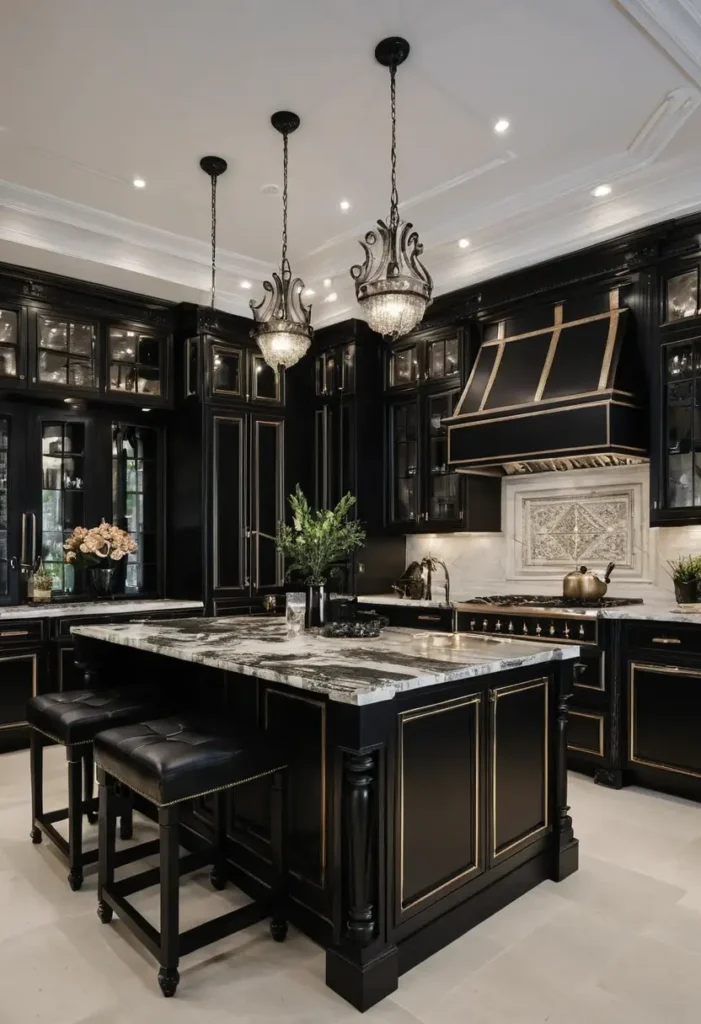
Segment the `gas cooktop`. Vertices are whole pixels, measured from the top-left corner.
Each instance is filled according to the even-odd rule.
[[[643,603],[643,599],[627,598],[603,598],[597,601],[589,602],[566,599],[560,596],[532,595],[491,595],[487,596],[479,596],[471,598],[460,604],[485,607],[489,606],[503,608],[550,608],[565,609],[608,608]]]

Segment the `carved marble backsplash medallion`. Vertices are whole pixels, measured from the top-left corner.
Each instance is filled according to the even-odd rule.
[[[601,496],[523,497],[522,504],[523,569],[544,567],[571,568],[575,563],[595,564],[613,561],[621,568],[633,568],[633,495],[630,489]]]

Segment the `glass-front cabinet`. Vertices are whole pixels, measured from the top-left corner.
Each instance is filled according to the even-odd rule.
[[[24,351],[20,343],[21,315],[18,310],[7,308],[0,308],[0,381],[3,387],[25,381],[24,358]]]
[[[463,344],[462,331],[452,328],[434,329],[416,333],[390,347],[387,352],[386,373],[386,388],[390,390],[428,385],[448,385],[453,381],[460,379],[461,367],[461,355]]]
[[[73,566],[65,563],[63,544],[76,526],[86,525],[85,502],[85,445],[86,423],[43,420],[41,424],[41,474],[42,496],[40,525],[41,545],[41,558],[45,567],[53,576],[53,592],[59,594],[72,594],[75,589],[75,572]]]
[[[160,435],[156,429],[115,422],[112,426],[112,521],[130,533],[137,546],[137,551],[128,557],[125,568],[124,588],[125,594],[134,595],[157,592],[159,499],[161,492],[159,485],[159,451]]]
[[[113,326],[108,328],[108,377],[107,388],[110,392],[128,394],[144,398],[159,397],[164,393],[165,349],[165,339],[151,333],[124,327]]]
[[[663,345],[664,399],[664,409],[665,507],[669,509],[693,508],[701,506],[701,339]]]
[[[336,345],[317,355],[315,361],[315,390],[317,396],[330,396],[338,393],[350,395],[355,393],[356,377],[356,342],[348,342],[344,344]]]
[[[98,385],[97,358],[97,328],[94,323],[67,318],[39,315],[37,319],[37,357],[36,382],[42,385],[59,385],[82,389],[96,389]]]

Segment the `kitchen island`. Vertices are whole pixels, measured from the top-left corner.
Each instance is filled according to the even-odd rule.
[[[327,985],[363,1011],[396,989],[400,975],[548,877],[559,881],[577,869],[578,848],[567,807],[565,729],[577,648],[391,628],[375,639],[326,639],[314,630],[289,639],[284,620],[272,617],[75,626],[76,655],[91,686],[157,678],[179,703],[274,732],[290,751],[291,920],[327,948]],[[262,895],[270,880],[266,784],[255,781],[235,792],[230,813],[229,866],[232,879],[252,896]],[[211,809],[204,799],[191,809],[185,834],[211,837]]]

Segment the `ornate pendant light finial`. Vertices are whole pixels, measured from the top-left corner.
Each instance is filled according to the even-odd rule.
[[[300,118],[290,111],[279,111],[272,115],[271,124],[283,137],[283,223],[280,274],[272,273],[272,282],[266,280],[263,285],[266,295],[258,304],[252,299],[250,304],[255,322],[251,334],[256,340],[266,362],[277,372],[281,366],[286,369],[298,362],[310,347],[313,332],[310,324],[311,306],[305,306],[302,300],[304,284],[300,277],[293,277],[287,255],[288,177],[288,136],[299,127]]]
[[[211,262],[211,306],[213,310],[215,306],[216,260],[216,198],[217,178],[227,170],[227,162],[223,158],[215,156],[205,156],[200,161],[200,166],[211,179],[211,247],[212,251]]]
[[[391,126],[391,189],[389,222],[378,220],[375,229],[368,231],[360,243],[365,253],[364,264],[352,266],[350,272],[355,284],[357,298],[368,325],[377,332],[395,339],[408,333],[420,322],[431,299],[432,278],[419,259],[424,249],[411,223],[405,223],[399,218],[396,164],[396,70],[406,59],[410,50],[409,43],[400,37],[391,37],[380,41],[375,50],[376,61],[390,70]]]

